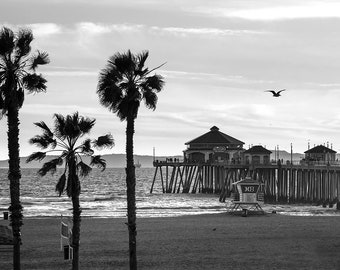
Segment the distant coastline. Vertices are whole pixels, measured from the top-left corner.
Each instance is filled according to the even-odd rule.
[[[167,158],[174,159],[183,160],[183,155],[165,156],[157,156],[153,157],[152,155],[133,155],[136,162],[138,161],[142,168],[152,168],[154,159],[157,160],[166,160]],[[103,155],[103,157],[107,163],[107,168],[126,168],[126,158],[125,154],[110,154],[108,155]],[[283,160],[283,162],[290,161],[291,158],[295,161],[299,161],[304,158],[304,154],[300,153],[293,153],[291,157],[291,153],[284,150],[275,151],[279,159]],[[43,162],[34,161],[30,163],[26,163],[26,157],[21,157],[20,164],[21,168],[39,168],[42,166]],[[0,169],[4,169],[8,168],[8,160],[0,160]],[[274,150],[270,150],[272,151],[271,158],[273,160],[275,159],[275,155]],[[340,159],[340,154],[337,154],[336,156]],[[50,156],[51,160],[55,156]]]
[[[157,160],[164,160],[167,158],[175,158],[180,159],[184,158],[180,155],[170,156],[156,156],[154,157],[150,155],[134,155],[134,158],[136,162],[138,161],[142,168],[152,168],[154,159]],[[126,155],[124,154],[112,154],[108,155],[103,155],[102,157],[106,160],[107,164],[107,168],[125,168],[126,166]],[[38,161],[34,161],[30,163],[26,163],[26,158],[28,157],[21,157],[20,163],[20,167],[23,168],[40,168],[43,164],[44,162],[48,161],[48,158],[53,159],[54,157],[55,156],[51,156],[40,162]],[[4,169],[8,168],[8,160],[0,160],[0,169]]]

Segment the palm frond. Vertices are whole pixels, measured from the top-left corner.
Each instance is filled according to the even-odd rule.
[[[33,40],[33,35],[31,30],[23,28],[24,29],[20,29],[17,35],[16,45],[17,57],[17,62],[21,58],[27,55],[28,55],[31,50],[31,48],[30,44]]]
[[[25,87],[28,91],[30,93],[34,93],[45,92],[47,87],[46,85],[47,81],[42,75],[43,74],[38,74],[34,73],[32,74],[28,74],[25,76],[24,76],[22,80]]]
[[[17,102],[18,108],[21,108],[24,102],[25,96],[24,92],[22,88],[19,88],[17,91]]]
[[[8,73],[6,70],[0,78],[0,93],[3,97],[4,98],[8,97],[9,94],[11,90],[11,86],[7,77]]]
[[[43,52],[37,51],[37,54],[33,56],[30,60],[30,70],[31,68],[34,72],[39,65],[44,65],[49,63],[50,61],[49,57],[47,52]]]
[[[106,68],[102,69],[100,73],[103,73],[109,75],[108,77],[111,83],[116,83],[122,80],[124,76],[124,73],[120,73],[115,64],[115,57],[117,56],[114,56],[110,57],[107,63]]]
[[[57,170],[57,166],[61,166],[63,163],[63,159],[59,157],[54,159],[53,159],[45,163],[41,169],[39,169],[38,173],[40,176],[44,176],[49,172],[53,175],[56,171]]]
[[[1,91],[0,94],[0,110],[3,110],[5,107],[5,102],[1,94]]]
[[[2,84],[0,82],[0,93],[1,105],[0,103],[1,109],[1,115],[6,115],[8,109],[11,103],[13,92],[10,92],[8,89],[7,83],[6,82]]]
[[[69,151],[65,150],[64,149],[59,157],[64,159],[65,158],[69,155]],[[65,159],[66,164],[67,166],[67,159]]]
[[[50,147],[53,149],[55,148],[57,143],[55,139],[47,134],[42,134],[44,135],[37,135],[29,140],[29,143],[32,144],[33,144],[41,148],[41,149],[45,149],[49,147]]]
[[[28,157],[26,160],[26,163],[30,163],[31,161],[36,160],[40,161],[46,157],[46,152],[35,152],[33,153],[29,156]]]
[[[64,131],[65,125],[65,121],[66,121],[63,115],[59,114],[54,114],[54,133],[59,137],[62,139],[63,139],[67,136],[66,135]]]
[[[114,145],[114,140],[112,135],[110,134],[105,134],[107,135],[100,136],[95,140],[93,142],[94,146],[99,149],[106,148],[112,148]]]
[[[140,101],[139,100],[135,100],[129,101],[127,99],[123,99],[121,103],[119,105],[117,109],[117,115],[120,119],[122,121],[126,120],[128,117],[129,116],[133,117],[134,119],[137,118],[138,110],[140,105]]]
[[[155,74],[155,75],[147,77],[141,84],[142,89],[149,89],[153,90],[157,92],[160,92],[164,86],[165,83],[163,77],[159,75]]]
[[[168,63],[166,62],[164,62],[164,63],[152,69],[145,73],[145,75],[147,75],[156,70],[160,68],[166,64]]]
[[[52,132],[49,128],[44,121],[39,121],[41,122],[37,122],[33,124],[36,125],[36,126],[41,128],[44,132],[45,133],[51,137],[53,137],[53,133]]]
[[[125,74],[125,76],[132,75],[136,69],[136,63],[134,55],[132,54],[130,50],[126,51],[128,52],[122,54],[118,53],[115,54],[110,60],[115,66],[118,72],[122,74]]]
[[[103,159],[102,159],[100,155],[95,155],[97,156],[92,156],[91,159],[90,165],[92,166],[96,166],[104,171],[106,167],[106,161]]]
[[[111,111],[115,113],[116,113],[118,105],[123,98],[124,97],[122,89],[110,78],[112,78],[110,72],[102,71],[99,76],[99,82],[97,88],[97,92],[101,104],[106,107]]]
[[[78,148],[80,149],[81,153],[88,155],[93,155],[94,152],[91,147],[91,139],[86,139]]]
[[[82,134],[83,135],[84,135],[90,132],[90,131],[95,124],[96,120],[95,119],[91,119],[87,117],[79,117],[78,124],[79,127]]]
[[[87,175],[91,172],[92,168],[85,163],[81,161],[77,164],[77,170],[78,168],[81,177],[84,177],[89,176]]]
[[[79,116],[78,112],[76,112],[72,115],[67,115],[65,118],[65,125],[63,131],[66,137],[68,137],[72,139],[79,137],[81,135],[81,131],[79,125]]]
[[[148,57],[149,53],[148,51],[144,51],[136,55],[137,61],[137,65],[136,74],[142,77],[143,76],[148,72],[148,68],[143,69],[146,61]]]
[[[6,27],[3,27],[0,31],[0,55],[3,56],[12,52],[15,46],[14,35],[13,31],[10,29]]]
[[[63,193],[65,189],[66,180],[66,176],[64,172],[59,179],[56,185],[55,191],[58,192],[58,193],[60,197],[62,193]]]
[[[156,94],[152,91],[148,90],[150,91],[147,91],[143,92],[144,97],[143,99],[147,108],[155,110],[156,108],[158,98]]]

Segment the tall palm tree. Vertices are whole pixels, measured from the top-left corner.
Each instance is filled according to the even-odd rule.
[[[9,208],[10,214],[10,218],[13,234],[14,243],[13,248],[13,265],[14,269],[20,269],[20,247],[21,239],[20,232],[23,221],[22,206],[20,200],[20,179],[21,177],[19,151],[19,110],[22,106],[24,101],[24,89],[31,93],[45,92],[46,88],[46,80],[42,75],[35,72],[38,66],[49,63],[49,59],[46,52],[38,52],[34,55],[30,54],[31,50],[31,43],[33,39],[33,33],[28,29],[20,29],[15,35],[11,29],[5,27],[0,30],[0,120],[3,116],[7,116],[8,130],[8,142],[9,164],[8,178],[10,183],[10,192],[11,204]]]
[[[111,134],[98,137],[95,141],[88,138],[79,143],[80,138],[89,133],[95,123],[96,120],[80,116],[76,113],[65,117],[59,114],[54,114],[54,128],[52,131],[43,121],[34,124],[42,129],[43,135],[38,135],[30,139],[30,143],[47,150],[40,152],[34,152],[28,157],[27,162],[35,160],[42,160],[46,157],[47,153],[56,152],[60,152],[59,156],[43,164],[42,168],[37,172],[42,176],[46,175],[48,172],[55,173],[58,166],[64,166],[64,170],[56,185],[56,190],[60,195],[65,191],[72,201],[73,211],[72,243],[73,251],[72,269],[79,269],[79,245],[80,233],[81,211],[79,200],[80,190],[81,190],[79,177],[86,177],[92,170],[90,166],[98,166],[104,170],[107,162],[98,155],[94,155],[93,147],[99,149],[106,147],[112,147],[114,142]],[[90,164],[86,164],[84,157],[90,157]]]
[[[133,154],[133,140],[135,120],[137,118],[138,110],[142,101],[144,101],[146,106],[151,109],[155,110],[157,102],[157,93],[161,91],[164,84],[163,77],[159,75],[151,75],[149,74],[159,67],[150,70],[145,67],[145,62],[148,57],[148,50],[135,55],[128,51],[122,54],[118,53],[109,58],[106,68],[102,69],[99,76],[99,80],[97,90],[101,104],[117,115],[121,121],[126,120],[127,124],[126,131],[126,159],[127,163],[126,172],[127,198],[128,220],[129,239],[130,269],[137,269],[136,242],[136,211],[135,188],[136,183],[135,174],[135,170]]]

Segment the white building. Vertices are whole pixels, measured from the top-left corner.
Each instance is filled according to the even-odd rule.
[[[218,127],[213,126],[210,131],[186,143],[187,149],[183,151],[185,160],[191,162],[234,162],[236,163],[241,161],[243,149],[244,142],[234,138],[224,133],[220,132]]]

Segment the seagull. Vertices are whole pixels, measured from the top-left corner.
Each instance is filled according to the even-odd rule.
[[[280,94],[281,92],[286,90],[287,89],[283,89],[279,91],[277,91],[277,92],[273,90],[268,90],[264,92],[271,92],[273,95],[273,97],[278,97],[282,95]]]

